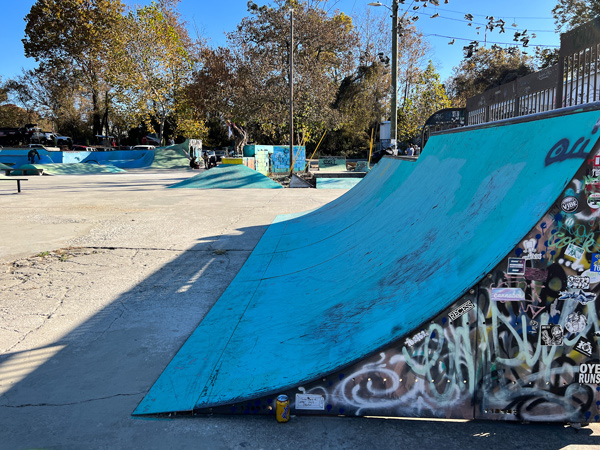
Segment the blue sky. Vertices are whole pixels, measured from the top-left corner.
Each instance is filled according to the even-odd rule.
[[[477,35],[476,25],[469,27],[464,19],[464,14],[469,13],[474,16],[473,22],[486,23],[485,16],[489,15],[504,19],[509,27],[516,22],[518,30],[528,29],[529,33],[535,33],[538,38],[531,40],[529,54],[534,54],[533,44],[560,46],[560,36],[554,32],[554,22],[551,15],[551,10],[557,3],[553,0],[502,0],[493,2],[478,0],[449,0],[448,5],[440,0],[440,6],[436,7],[430,4],[427,8],[420,8],[420,18],[416,24],[424,33],[434,48],[434,60],[443,81],[451,75],[453,67],[458,65],[462,59],[462,47],[472,40],[483,41],[483,35]],[[179,8],[192,30],[197,29],[215,46],[225,44],[225,33],[233,31],[242,18],[247,15],[247,0],[230,0],[226,1],[204,0],[181,0]],[[24,57],[22,42],[25,25],[24,19],[35,0],[0,0],[0,4],[3,15],[0,31],[0,40],[2,51],[2,61],[0,65],[0,78],[5,79],[19,74],[22,68],[35,68],[35,62]],[[342,11],[351,16],[363,13],[369,0],[329,0],[329,5]],[[488,33],[488,41],[511,44],[514,31],[507,28],[506,34]],[[385,8],[376,8],[378,13],[385,15],[389,14]],[[411,2],[407,0],[405,5],[401,5],[400,15]],[[258,5],[268,3],[268,0],[254,0]],[[138,3],[145,4],[149,2],[141,0],[139,2],[125,1],[129,4]],[[428,16],[437,12],[440,16],[432,19]],[[452,38],[456,38],[455,45],[447,45]],[[392,0],[380,0],[385,4],[391,5]]]

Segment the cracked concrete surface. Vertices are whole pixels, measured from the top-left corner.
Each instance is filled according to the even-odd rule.
[[[0,187],[0,232],[0,449],[132,449],[200,448],[207,449],[263,448],[267,449],[412,448],[430,447],[463,448],[486,445],[496,448],[588,448],[599,444],[600,429],[595,425],[578,430],[557,425],[525,425],[505,423],[355,419],[324,417],[296,417],[286,425],[277,424],[272,417],[238,417],[218,416],[153,420],[131,418],[131,412],[239,270],[275,215],[313,209],[341,195],[341,191],[300,189],[202,191],[190,189],[165,189],[193,174],[189,172],[138,173],[79,176],[31,177],[21,194],[15,194],[10,185]]]

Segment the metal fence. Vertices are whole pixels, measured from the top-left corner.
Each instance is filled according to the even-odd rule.
[[[489,89],[484,93],[467,99],[466,111],[467,123],[472,125],[542,112],[560,108],[593,102],[600,100],[599,66],[600,34],[600,16],[592,21],[561,35],[561,44],[558,64],[494,88]]]
[[[473,125],[542,112],[554,109],[556,101],[556,92],[559,76],[559,66],[555,65],[538,72],[519,78],[513,81],[491,89],[477,96],[467,99],[466,111],[468,125]]]

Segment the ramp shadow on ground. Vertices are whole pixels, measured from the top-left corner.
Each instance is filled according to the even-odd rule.
[[[70,445],[89,448],[85,431],[73,437],[73,429],[85,430],[89,423],[110,423],[109,435],[122,427],[145,428],[151,422],[131,419],[130,414],[189,335],[236,274],[266,227],[259,226],[237,229],[235,235],[208,236],[199,238],[195,246],[186,251],[152,249],[102,248],[71,249],[60,255],[32,258],[29,264],[21,262],[11,269],[14,280],[5,294],[13,297],[7,302],[32,302],[19,316],[3,309],[2,341],[13,343],[0,357],[0,416],[4,425],[2,444],[6,448],[63,446],[65,436],[69,436]],[[34,333],[16,338],[25,323],[31,324]],[[78,317],[89,317],[73,328],[72,323]],[[64,285],[60,290],[52,289],[55,284]],[[33,435],[26,431],[36,428]],[[28,337],[32,340],[21,344]]]

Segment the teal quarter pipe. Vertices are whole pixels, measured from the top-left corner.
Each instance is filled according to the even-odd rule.
[[[273,223],[229,287],[176,355],[135,411],[135,415],[180,412],[273,413],[274,399],[283,392],[290,397],[293,414],[371,415],[573,421],[597,420],[595,371],[600,372],[597,341],[600,331],[594,302],[600,287],[600,230],[596,219],[600,214],[600,158],[593,158],[600,132],[600,106],[596,104],[530,117],[465,128],[432,136],[417,163],[384,158],[357,186],[339,199],[309,214]]]

